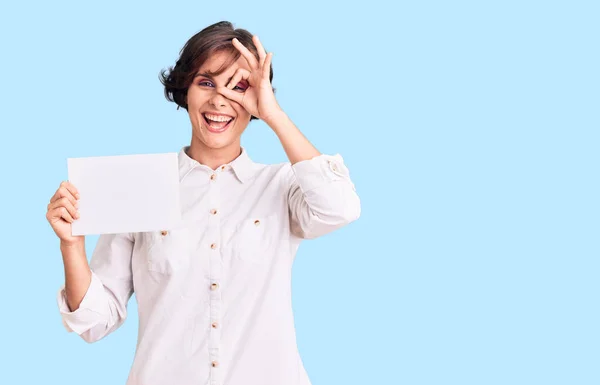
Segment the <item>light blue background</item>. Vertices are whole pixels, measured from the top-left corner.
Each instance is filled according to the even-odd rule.
[[[137,334],[136,301],[129,302],[130,317],[120,330],[91,346],[63,329],[54,297],[64,278],[58,240],[45,220],[47,202],[67,173],[66,157],[172,152],[189,143],[190,127],[186,113],[164,99],[158,70],[174,64],[185,41],[205,26],[225,19],[258,35],[268,51],[273,51],[274,83],[280,105],[321,152],[343,155],[362,200],[362,218],[337,232],[302,245],[294,267],[293,300],[300,353],[314,385],[351,384],[599,384],[599,182],[599,8],[594,1],[432,1],[406,2],[370,1],[359,4],[324,2],[271,3],[243,1],[209,2],[26,2],[4,4],[0,17],[2,91],[0,104],[2,196],[3,205],[1,291],[3,300],[0,384],[124,384],[132,362]],[[279,142],[264,122],[253,121],[242,139],[255,161],[272,163],[287,160]],[[88,257],[98,237],[88,237]]]

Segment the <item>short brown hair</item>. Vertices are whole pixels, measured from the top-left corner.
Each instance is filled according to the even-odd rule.
[[[211,75],[218,75],[224,71],[236,61],[242,54],[232,45],[232,39],[237,38],[259,60],[257,49],[252,40],[253,35],[245,29],[234,29],[233,23],[226,21],[220,21],[203,29],[188,40],[180,52],[180,56],[174,67],[161,70],[159,78],[164,87],[164,93],[167,100],[187,110],[186,98],[188,89],[192,82],[196,73],[205,61],[212,55],[219,52],[226,52],[230,54],[229,58],[219,70]],[[272,83],[273,69],[271,64],[269,79]],[[252,115],[251,120],[258,119]]]

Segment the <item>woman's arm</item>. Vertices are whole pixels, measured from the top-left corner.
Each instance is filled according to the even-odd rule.
[[[315,148],[293,123],[285,113],[273,114],[266,122],[279,138],[292,166],[292,172],[288,187],[288,202],[290,213],[290,224],[292,232],[299,237],[307,239],[321,236],[350,223],[360,216],[361,204],[342,157],[338,154],[333,156],[322,154]]]
[[[265,121],[275,133],[279,139],[292,165],[304,160],[309,160],[321,154],[302,133],[285,113],[282,111],[269,117],[269,121]]]
[[[134,242],[133,234],[129,233],[121,234],[104,234],[100,235],[89,265],[86,260],[85,251],[82,244],[71,248],[61,247],[65,264],[65,285],[59,290],[57,298],[58,305],[65,328],[69,331],[74,331],[86,341],[91,343],[99,340],[119,328],[124,322],[127,317],[127,304],[133,293],[133,282],[131,264]]]
[[[74,331],[89,343],[98,340],[115,330],[123,323],[127,315],[126,306],[133,292],[131,264],[134,242],[132,233],[120,234],[104,234],[100,236],[89,265],[85,250],[85,236],[72,236],[72,222],[79,218],[78,206],[79,194],[75,186],[68,182],[63,181],[49,202],[46,218],[59,238],[65,273],[65,283],[58,292],[57,301],[65,328],[69,331]]]
[[[247,60],[250,70],[239,68],[226,86],[217,88],[222,95],[240,104],[251,114],[266,122],[279,138],[292,165],[292,171],[287,188],[291,231],[302,238],[314,238],[327,233],[360,217],[360,201],[342,159],[339,155],[334,156],[322,155],[306,138],[283,111],[276,100],[270,79],[272,52],[267,54],[258,37],[254,35],[253,40],[258,52],[258,59],[244,46],[234,38],[233,44]],[[231,90],[242,79],[247,80],[250,86],[242,93]]]
[[[72,245],[61,241],[60,248],[62,254],[65,277],[65,290],[68,306],[72,312],[78,309],[90,285],[92,274],[87,259],[85,248],[85,237]]]

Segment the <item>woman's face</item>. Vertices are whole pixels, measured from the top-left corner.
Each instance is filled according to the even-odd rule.
[[[229,56],[227,52],[219,52],[208,58],[200,68],[188,89],[187,98],[188,112],[192,127],[192,142],[209,149],[227,149],[239,147],[241,135],[249,123],[251,116],[241,105],[227,98],[216,91],[216,87],[225,87],[238,68],[250,69],[243,55],[228,68],[218,76],[212,77],[206,74],[208,71],[216,72]],[[247,81],[241,81],[232,90],[242,93],[248,86]]]

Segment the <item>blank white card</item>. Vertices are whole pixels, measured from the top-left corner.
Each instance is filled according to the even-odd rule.
[[[72,223],[72,235],[107,234],[169,230],[178,226],[181,220],[178,162],[177,153],[132,155],[74,158],[68,158],[68,179],[77,189],[80,194],[79,206],[80,218]]]

